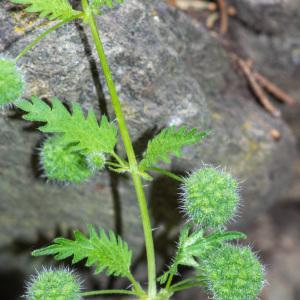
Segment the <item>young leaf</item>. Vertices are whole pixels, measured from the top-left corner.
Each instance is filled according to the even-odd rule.
[[[26,12],[35,13],[39,13],[40,18],[44,18],[46,17],[50,19],[51,20],[56,20],[58,19],[64,21],[77,14],[79,14],[79,12],[74,10],[73,9],[68,0],[53,0],[49,1],[45,0],[9,0],[14,3],[26,5],[28,6],[25,10]]]
[[[220,243],[222,242],[234,240],[241,239],[246,239],[247,237],[244,233],[236,231],[220,231],[213,233],[206,237],[206,241],[212,242],[216,242]]]
[[[192,267],[196,267],[198,266],[198,262],[194,259],[193,255],[190,255],[187,251],[189,247],[193,246],[196,242],[203,241],[203,232],[202,230],[195,232],[189,236],[190,227],[189,226],[185,226],[181,231],[180,233],[178,245],[177,252],[168,271],[166,272],[160,277],[158,279],[161,284],[163,284],[167,281],[169,276],[173,276],[177,274],[178,272],[178,266],[180,265],[184,265]]]
[[[245,239],[246,235],[240,232],[228,231],[230,232],[219,231],[206,236],[203,235],[203,231],[201,230],[189,233],[190,229],[189,226],[185,226],[182,230],[180,234],[177,252],[170,267],[168,271],[163,274],[159,279],[160,283],[163,284],[166,282],[169,276],[173,276],[177,274],[179,265],[183,265],[192,267],[197,268],[199,265],[197,258],[203,259],[210,253],[216,250],[221,246],[223,242],[238,239]]]
[[[111,230],[107,236],[104,230],[100,230],[98,234],[93,226],[89,225],[88,227],[89,231],[89,238],[84,235],[79,231],[75,231],[74,235],[76,240],[72,240],[63,238],[55,238],[53,244],[47,247],[33,251],[32,256],[54,255],[55,260],[62,260],[73,255],[72,263],[75,264],[83,259],[87,259],[86,264],[89,267],[95,264],[96,268],[96,273],[99,273],[106,269],[107,276],[115,275],[116,276],[126,277],[130,276],[130,268],[132,256],[132,252],[128,249],[128,245],[120,237],[115,235]]]
[[[89,110],[87,117],[84,117],[81,107],[76,103],[72,103],[72,113],[71,115],[59,99],[55,98],[51,99],[51,107],[43,101],[37,97],[33,97],[30,102],[26,100],[19,101],[16,105],[21,109],[27,113],[23,118],[30,121],[46,122],[46,125],[39,127],[40,131],[48,133],[59,133],[63,134],[61,140],[67,144],[74,144],[73,149],[78,151],[82,151],[88,154],[95,152],[111,153],[113,150],[117,141],[117,130],[113,124],[109,122],[105,116],[101,119],[100,127],[98,123],[93,110]]]
[[[180,127],[177,131],[176,127],[172,126],[164,129],[156,136],[149,142],[145,154],[144,152],[144,157],[140,163],[141,171],[154,166],[161,160],[169,164],[170,160],[169,155],[173,154],[178,157],[182,155],[181,151],[183,146],[191,145],[197,142],[207,135],[205,132],[201,132],[194,128],[190,130],[184,126]]]

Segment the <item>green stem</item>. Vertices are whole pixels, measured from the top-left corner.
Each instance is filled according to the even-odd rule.
[[[82,297],[91,296],[101,295],[112,294],[129,295],[133,295],[140,296],[136,293],[131,291],[125,290],[96,290],[98,291],[94,291],[84,292],[80,294]]]
[[[111,154],[122,167],[128,167],[128,166],[127,162],[122,159],[117,153],[113,152]]]
[[[105,163],[105,164],[116,168],[121,168],[124,167],[120,165],[120,164],[108,161],[106,162]]]
[[[190,282],[194,282],[198,279],[194,278],[189,278],[184,280],[183,280],[177,283],[172,285],[170,288],[171,289]]]
[[[101,64],[108,88],[111,97],[112,103],[119,126],[120,132],[128,159],[130,169],[135,189],[140,210],[144,233],[147,257],[148,269],[148,293],[149,299],[153,299],[156,294],[156,277],[155,258],[151,224],[145,195],[142,184],[141,178],[139,174],[138,166],[131,139],[127,128],[114,82],[112,78],[110,70],[99,34],[94,15],[89,9],[87,0],[82,0],[82,5],[86,15],[87,21],[89,25],[96,48]]]
[[[50,33],[53,31],[54,31],[63,25],[69,22],[84,16],[84,14],[82,13],[77,15],[63,21],[62,21],[51,27],[47,30],[34,39],[27,47],[22,50],[16,58],[16,62],[17,61],[21,58],[30,50],[37,44],[45,37]]]
[[[128,278],[132,284],[135,291],[137,295],[142,296],[146,295],[145,294],[144,290],[142,289],[140,285],[135,279],[132,274],[131,275],[130,273]]]
[[[175,292],[181,290],[186,289],[190,287],[199,286],[201,283],[203,286],[203,282],[205,282],[205,277],[203,276],[197,276],[199,277],[190,278],[183,280],[169,287],[168,290]]]
[[[169,277],[165,288],[168,289],[169,289],[170,285],[171,285],[173,278],[174,275],[172,273]]]
[[[182,183],[184,183],[184,179],[178,176],[171,172],[161,168],[154,167],[152,168],[147,168],[146,171],[153,171],[158,172],[171,178]]]
[[[177,288],[169,289],[170,291],[174,293],[177,292],[191,288],[195,287],[199,287],[201,286],[201,282],[194,282],[194,283],[182,285],[183,286],[178,286]]]

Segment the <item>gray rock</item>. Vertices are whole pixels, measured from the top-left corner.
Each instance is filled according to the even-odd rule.
[[[182,173],[208,163],[225,167],[241,180],[241,193],[243,201],[239,223],[244,224],[254,218],[274,202],[278,201],[288,188],[295,151],[294,137],[282,120],[272,118],[257,104],[244,88],[243,81],[235,73],[223,48],[205,28],[160,1],[147,1],[129,0],[119,8],[97,18],[107,55],[133,139],[138,140],[136,144],[138,152],[142,152],[144,143],[154,131],[168,125],[188,125],[211,131],[210,136],[199,145],[185,150],[183,160],[173,160],[172,169]],[[0,187],[0,247],[10,246],[14,241],[25,241],[30,245],[37,242],[40,232],[52,239],[58,227],[64,232],[71,228],[84,228],[87,222],[112,229],[122,219],[122,233],[131,246],[139,253],[143,244],[138,211],[132,186],[125,177],[119,178],[118,187],[121,204],[112,196],[110,176],[106,172],[79,186],[61,186],[49,184],[38,178],[37,159],[34,150],[41,139],[41,135],[27,128],[29,124],[11,116],[13,112],[2,112],[0,120],[0,172],[1,176]],[[87,41],[91,41],[88,30],[82,31],[79,25],[70,24],[49,35],[41,44],[26,55],[20,62],[27,81],[26,97],[35,94],[47,98],[54,96],[81,103],[85,109],[92,106],[97,110],[99,100],[103,111],[106,107],[97,78],[99,72],[101,82],[104,87],[102,72],[94,67],[95,52],[90,56]],[[157,234],[162,255],[166,253],[167,234],[163,228],[170,230],[179,223],[178,211],[175,207],[175,193],[177,185],[173,183],[166,186],[169,181],[157,176],[147,189],[153,214],[153,225],[160,228]],[[39,29],[35,32],[30,32],[8,47],[4,46],[4,55],[14,56],[43,29]],[[281,141],[274,141],[269,133],[275,127],[282,135]],[[3,23],[10,22],[10,14],[1,10]],[[5,44],[8,32],[1,32],[1,43]],[[112,108],[108,100],[107,109],[111,114]],[[105,99],[109,99],[106,88],[104,88]],[[119,206],[119,214],[113,209]]]
[[[298,84],[300,76],[300,35],[299,31],[300,23],[300,0],[294,0],[281,1],[273,0],[268,1],[262,0],[247,0],[237,1],[233,0],[234,5],[238,8],[237,20],[241,22],[232,22],[231,32],[235,41],[242,49],[245,55],[253,59],[257,67],[276,83],[282,86],[286,86],[286,89],[292,93],[300,102]]]
[[[300,34],[299,30],[300,24],[300,4],[299,0],[280,1],[246,0],[232,2],[238,7],[237,21],[231,20],[231,25],[230,32],[233,40],[245,57],[251,59],[254,63],[255,68],[284,90],[295,99],[295,104],[293,108],[289,107],[284,107],[274,100],[274,102],[283,112],[284,119],[290,126],[298,141],[300,140],[300,125],[299,121],[300,107]],[[286,197],[289,198],[297,198],[299,188],[299,168],[300,162],[298,158],[297,164],[294,164],[297,174],[294,179],[294,184],[290,186],[289,192]],[[298,154],[300,149],[298,146]]]
[[[258,33],[276,34],[289,32],[295,28],[300,26],[300,18],[299,20],[300,12],[299,8],[300,6],[300,0],[283,0],[285,1],[277,0],[229,0],[237,9],[237,18],[241,20],[244,24],[255,30]]]

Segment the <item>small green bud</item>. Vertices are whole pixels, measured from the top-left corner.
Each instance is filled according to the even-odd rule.
[[[255,300],[264,285],[264,269],[253,252],[249,247],[241,247],[225,244],[220,248],[211,254],[204,263],[204,274],[207,278],[208,288],[213,295],[215,300]]]
[[[215,228],[223,225],[233,217],[239,200],[238,191],[238,183],[230,174],[212,167],[204,167],[187,177],[183,186],[184,195],[183,202],[183,209],[194,224],[203,226],[205,228],[211,227]]]
[[[77,300],[81,299],[80,292],[80,285],[75,277],[72,272],[66,269],[62,269],[60,270],[44,270],[35,277],[33,279],[29,284],[27,288],[26,299],[29,300]]]
[[[63,181],[75,183],[81,183],[92,175],[92,172],[89,168],[87,164],[84,156],[78,152],[74,152],[71,146],[65,145],[61,140],[59,136],[54,136],[47,139],[43,145],[40,155],[41,162],[45,175],[48,179],[53,180]]]
[[[101,170],[104,168],[106,159],[104,154],[100,152],[94,152],[89,154],[88,154],[86,159],[88,167],[93,171],[96,171]]]
[[[12,104],[18,100],[19,100],[23,93],[24,83],[22,75],[20,71],[16,65],[16,61],[12,59],[8,59],[6,58],[0,57],[0,107],[4,107],[4,106]]]

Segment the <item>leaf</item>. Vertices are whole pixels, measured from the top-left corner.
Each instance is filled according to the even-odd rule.
[[[75,15],[79,14],[79,12],[74,10],[73,9],[68,0],[9,0],[13,3],[27,5],[28,7],[24,10],[27,12],[34,13],[38,13],[41,18],[45,18],[46,17],[50,19],[51,20],[66,20]]]
[[[246,235],[240,232],[232,231],[227,232],[223,231],[219,231],[206,236],[203,235],[203,231],[201,230],[189,233],[190,229],[188,225],[182,229],[180,234],[177,252],[170,267],[168,271],[163,274],[158,280],[163,284],[167,281],[169,276],[173,276],[177,274],[179,265],[183,265],[191,267],[198,268],[199,264],[198,259],[202,259],[209,253],[216,250],[221,246],[223,242],[238,239],[245,239]]]
[[[247,237],[244,233],[236,231],[227,231],[229,232],[224,231],[220,231],[215,233],[214,233],[206,237],[206,241],[213,242],[222,242],[234,240],[241,239],[246,239]]]
[[[108,8],[112,8],[116,5],[120,4],[124,2],[124,0],[91,0],[90,3],[91,7],[97,8],[101,8],[105,6],[110,7]]]
[[[54,255],[55,260],[62,260],[73,255],[72,265],[86,258],[87,260],[85,265],[89,267],[95,264],[96,268],[96,273],[100,273],[105,269],[108,276],[112,275],[117,276],[126,277],[130,276],[130,268],[132,256],[132,251],[129,250],[127,243],[110,231],[108,236],[102,228],[98,234],[93,226],[89,225],[88,227],[89,231],[89,239],[79,231],[75,231],[74,235],[76,239],[72,240],[63,238],[55,238],[53,244],[47,247],[33,251],[32,256]]]
[[[188,145],[194,144],[206,136],[206,132],[201,132],[197,129],[193,128],[189,130],[187,127],[183,126],[178,129],[173,126],[164,129],[148,143],[147,148],[144,154],[144,157],[140,163],[140,169],[143,170],[154,166],[161,160],[167,163],[170,163],[170,154],[173,154],[179,158],[182,154],[182,147]]]
[[[194,245],[196,242],[203,241],[203,231],[201,230],[195,232],[189,236],[190,227],[187,224],[181,231],[180,233],[178,245],[177,252],[168,271],[158,278],[158,281],[162,284],[163,284],[167,281],[169,276],[173,276],[177,274],[178,272],[178,266],[180,265],[184,265],[192,267],[197,267],[198,263],[194,258],[188,251],[188,248]]]
[[[111,153],[116,145],[117,139],[117,130],[113,124],[109,122],[105,116],[102,117],[100,125],[98,123],[93,110],[90,109],[86,118],[84,116],[81,107],[76,103],[72,103],[72,114],[68,111],[59,99],[55,98],[51,99],[52,108],[38,97],[33,97],[30,102],[26,100],[22,100],[18,102],[17,106],[27,113],[23,118],[30,121],[46,122],[46,125],[39,127],[40,131],[48,133],[59,133],[63,134],[61,140],[67,144],[74,144],[73,149],[77,151],[84,151],[87,153]]]

